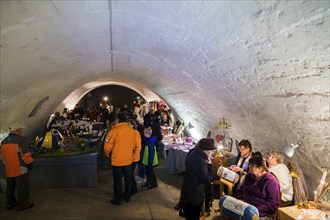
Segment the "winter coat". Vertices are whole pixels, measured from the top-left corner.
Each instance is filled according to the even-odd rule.
[[[186,170],[183,183],[182,189],[183,197],[192,205],[197,206],[201,206],[203,203],[205,195],[205,187],[211,183],[213,176],[213,165],[207,163],[207,156],[204,151],[198,148],[194,148],[188,153],[185,164],[186,166]]]
[[[104,152],[107,157],[111,158],[111,164],[114,166],[126,166],[132,164],[133,161],[136,162],[140,160],[141,142],[141,138],[139,132],[130,127],[127,122],[122,122],[114,126],[107,134],[104,146]]]
[[[10,133],[1,143],[0,154],[0,159],[4,161],[6,173],[7,178],[8,177],[16,177],[24,174],[28,172],[28,165],[32,165],[33,159],[31,156],[26,139],[22,136],[15,134]]]

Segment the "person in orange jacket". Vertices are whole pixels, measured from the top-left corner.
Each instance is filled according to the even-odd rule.
[[[114,186],[114,198],[110,201],[112,204],[121,205],[123,197],[122,192],[122,177],[124,177],[125,185],[124,195],[124,199],[126,202],[130,202],[131,192],[131,177],[132,179],[131,171],[132,173],[131,167],[132,163],[140,160],[141,140],[139,133],[135,130],[126,122],[128,118],[127,113],[119,113],[117,117],[118,117],[119,123],[114,126],[107,134],[104,146],[104,152],[107,157],[111,158],[111,163],[113,172]]]
[[[6,188],[7,206],[7,210],[13,209],[16,205],[17,210],[20,211],[26,209],[32,208],[35,204],[29,202],[29,195],[30,191],[29,186],[29,178],[28,171],[32,169],[33,163],[33,159],[29,151],[28,145],[26,139],[22,135],[24,126],[18,123],[13,123],[10,127],[10,132],[8,136],[1,142],[0,153],[0,159],[5,163],[6,179],[7,186]],[[15,198],[15,189],[17,194]]]

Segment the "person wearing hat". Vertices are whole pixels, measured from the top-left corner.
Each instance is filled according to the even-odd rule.
[[[32,169],[33,159],[29,151],[28,144],[26,140],[22,135],[24,126],[18,123],[13,123],[10,127],[10,132],[8,136],[1,142],[0,153],[0,159],[4,162],[5,166],[7,185],[6,189],[7,205],[8,210],[12,209],[16,207],[18,211],[31,208],[35,205],[29,202],[29,180],[28,171]],[[16,192],[16,198],[15,195],[15,190]]]
[[[211,183],[213,176],[213,166],[211,160],[213,153],[216,148],[214,144],[214,140],[209,138],[202,138],[196,145],[188,154],[185,162],[186,170],[182,187],[182,194],[186,202],[186,208],[185,212],[186,216],[186,219],[192,220],[200,218],[201,207],[203,203],[205,196],[205,188]]]

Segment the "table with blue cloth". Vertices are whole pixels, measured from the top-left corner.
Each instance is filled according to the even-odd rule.
[[[185,167],[185,161],[188,153],[191,148],[192,150],[193,146],[191,145],[173,145],[170,147],[168,147],[168,150],[166,160],[166,169],[168,174],[179,174],[185,172],[186,168]]]
[[[179,174],[185,172],[186,169],[185,165],[185,161],[188,153],[190,149],[191,149],[195,146],[191,145],[173,144],[171,145],[165,145],[165,149],[167,150],[166,157],[166,169],[167,173],[172,175],[175,174]],[[229,166],[235,163],[236,158],[237,157],[231,154],[227,154],[229,155],[225,155],[227,166]]]
[[[97,165],[98,153],[90,153],[88,154],[84,154],[72,156],[50,157],[43,157],[34,159],[34,167],[30,174],[30,187],[33,189],[56,188],[73,187],[96,187],[98,184],[98,178]],[[0,162],[0,190],[5,191],[6,178],[4,165]]]

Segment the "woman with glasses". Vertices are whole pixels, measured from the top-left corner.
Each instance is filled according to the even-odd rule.
[[[233,196],[236,197],[237,197],[237,191],[240,185],[244,178],[242,178],[244,175],[248,173],[249,169],[249,161],[252,155],[252,146],[249,140],[241,140],[238,145],[239,147],[240,152],[239,153],[236,160],[235,165],[231,165],[231,170],[239,174],[239,181],[234,185],[233,192]]]
[[[235,164],[237,165],[232,165],[231,168],[234,172],[242,174],[246,174],[248,171],[249,160],[252,154],[252,146],[249,140],[241,140],[238,145],[240,151],[238,155]]]

